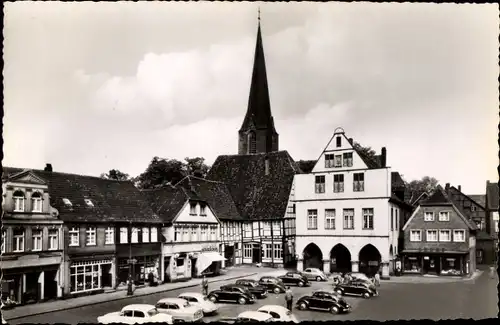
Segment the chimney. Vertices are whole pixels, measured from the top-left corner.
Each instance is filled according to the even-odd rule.
[[[445,191],[447,195],[449,192],[450,187],[450,183],[446,183],[445,186]]]
[[[458,185],[458,191],[461,192],[461,185]]]
[[[380,159],[381,161],[381,167],[386,167],[386,155],[387,157],[386,149],[387,148],[383,147],[382,146]]]
[[[44,171],[51,172],[53,171],[52,165],[49,163],[47,163],[44,169]]]

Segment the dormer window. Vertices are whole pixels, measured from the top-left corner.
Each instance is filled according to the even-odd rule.
[[[72,204],[70,200],[66,198],[64,198],[62,199],[64,204],[68,207],[72,207]]]
[[[190,215],[197,215],[196,210],[196,203],[192,202],[191,204],[190,202]]]
[[[84,199],[85,203],[88,207],[94,207],[94,206],[93,202],[89,199]]]
[[[42,197],[40,193],[39,192],[35,192],[31,195],[32,207],[32,212],[42,212]]]
[[[25,206],[25,196],[23,192],[21,191],[15,191],[13,195],[14,205],[14,211],[17,212],[24,212]]]
[[[337,136],[336,139],[336,146],[337,148],[341,147],[342,143],[341,138],[341,136]]]
[[[206,216],[206,205],[204,204],[200,204],[200,215],[202,216]]]

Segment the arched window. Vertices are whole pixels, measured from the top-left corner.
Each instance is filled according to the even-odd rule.
[[[25,196],[23,192],[19,190],[17,191],[15,191],[13,195],[14,205],[14,211],[17,212],[24,212],[25,202]]]
[[[248,153],[251,154],[255,154],[256,152],[256,137],[255,132],[252,131],[248,133]]]
[[[31,195],[32,207],[32,211],[35,212],[42,212],[42,196],[39,192],[35,192]]]

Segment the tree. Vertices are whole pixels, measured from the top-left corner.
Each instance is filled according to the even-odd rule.
[[[365,147],[360,144],[357,142],[353,142],[353,146],[356,151],[361,155],[369,159],[374,159],[376,154],[376,152],[370,147]]]
[[[116,169],[113,169],[108,172],[110,173],[103,173],[99,176],[102,178],[115,180],[124,181],[130,180],[129,174],[124,173]]]
[[[210,167],[204,163],[205,159],[201,157],[191,158],[187,157],[186,156],[184,165],[186,170],[185,171],[187,175],[196,176],[196,177],[205,178],[208,172]]]
[[[205,159],[201,157],[192,158],[186,157],[184,162],[179,160],[154,157],[145,171],[134,179],[136,186],[142,189],[148,189],[159,188],[169,185],[175,185],[185,177],[189,175],[204,178],[208,172],[209,166],[204,163]]]
[[[419,180],[412,180],[410,183],[406,182],[406,186],[413,192],[425,192],[429,194],[433,192],[437,187],[439,182],[436,178],[428,176],[426,176]]]

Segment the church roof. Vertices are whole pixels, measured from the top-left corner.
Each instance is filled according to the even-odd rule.
[[[250,220],[283,218],[285,215],[293,180],[295,174],[301,172],[287,151],[275,151],[277,152],[264,153],[249,155],[223,155],[218,157],[211,168],[207,176],[208,180],[224,182],[229,190],[240,215],[245,219]],[[265,170],[266,159],[268,160],[270,174],[266,175]]]
[[[248,103],[247,112],[241,127],[240,131],[251,129],[267,129],[274,134],[277,134],[274,125],[271,109],[267,76],[264,54],[261,31],[260,22],[259,20],[257,35],[253,69]]]
[[[144,195],[129,181],[119,181],[90,176],[71,174],[41,170],[31,170],[33,174],[47,181],[50,198],[50,205],[58,210],[60,219],[67,222],[140,222],[148,223],[161,222],[160,218],[154,213]],[[9,167],[3,167],[3,181],[12,176],[26,169]],[[71,206],[64,204],[63,197],[71,201]],[[93,206],[87,206],[85,199],[90,199]]]

